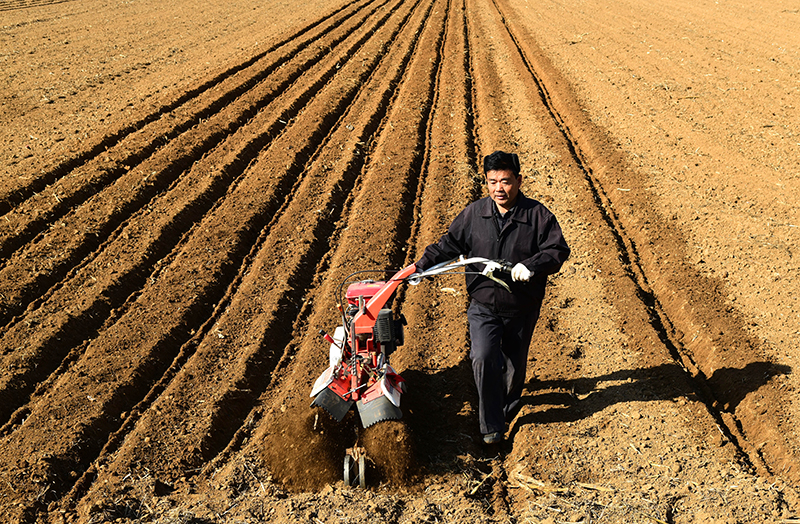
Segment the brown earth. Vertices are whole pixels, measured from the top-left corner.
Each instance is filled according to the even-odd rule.
[[[798,268],[799,172],[800,9],[792,2],[542,0],[417,0],[209,2],[0,0],[1,121],[0,260],[0,508],[3,522],[590,522],[799,522],[800,441]],[[454,276],[399,289],[393,305],[407,317],[406,343],[391,358],[409,385],[403,419],[360,430],[351,416],[339,424],[309,408],[309,387],[327,363],[327,347],[316,332],[335,328],[339,284],[355,271],[397,269],[414,261],[467,203],[481,196],[480,158],[498,148],[521,153],[525,192],[546,204],[559,218],[574,255],[554,278],[532,344],[525,404],[498,450],[482,446],[477,432],[462,281]],[[358,441],[370,454],[368,490],[350,489],[340,480],[344,450]]]

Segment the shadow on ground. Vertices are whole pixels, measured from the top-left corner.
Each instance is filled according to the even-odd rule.
[[[710,378],[700,377],[691,378],[678,364],[665,364],[658,367],[616,371],[602,376],[565,380],[542,381],[532,380],[527,385],[528,394],[523,396],[523,405],[551,407],[518,418],[511,432],[515,434],[520,428],[529,424],[541,424],[576,421],[601,411],[614,404],[638,401],[673,400],[680,398],[697,399],[731,413],[747,395],[757,390],[775,376],[788,374],[792,371],[790,367],[766,362],[753,362],[741,369],[733,368],[719,368]],[[714,398],[708,398],[708,390]]]
[[[733,411],[748,394],[757,390],[774,376],[791,374],[791,367],[765,362],[753,362],[742,368],[720,368],[709,378],[701,377],[691,378],[678,364],[666,364],[649,368],[619,370],[605,375],[575,379],[542,381],[534,379],[528,383],[520,406],[540,406],[540,410],[517,417],[507,437],[510,441],[521,428],[530,424],[545,424],[576,421],[590,416],[616,404],[640,401],[675,400],[680,398],[695,399],[714,405],[725,411]],[[421,466],[429,473],[442,473],[456,470],[465,454],[480,458],[497,452],[481,445],[475,409],[477,402],[470,361],[465,358],[458,366],[437,370],[407,370],[402,373],[409,388],[404,409],[407,422],[413,433],[417,457]],[[707,391],[714,396],[710,400]]]

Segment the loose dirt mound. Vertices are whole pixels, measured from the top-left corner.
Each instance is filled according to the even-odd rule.
[[[793,484],[799,479],[797,297],[798,185],[798,10],[787,3],[740,6],[716,2],[525,2],[457,0],[205,3],[91,0],[86,2],[1,2],[3,55],[0,220],[0,511],[11,522],[99,522],[113,519],[168,522],[376,522],[794,522],[800,510]],[[309,407],[310,385],[327,364],[326,345],[316,333],[336,327],[340,284],[356,271],[397,269],[413,262],[467,203],[481,196],[480,158],[495,149],[517,150],[523,159],[524,190],[557,214],[574,254],[552,285],[534,339],[523,406],[500,449],[484,448],[477,434],[463,284],[455,276],[399,289],[393,307],[407,316],[406,343],[391,357],[408,384],[403,420],[360,430],[355,416],[339,424]],[[344,450],[357,442],[368,450],[370,489],[353,491],[340,482]]]

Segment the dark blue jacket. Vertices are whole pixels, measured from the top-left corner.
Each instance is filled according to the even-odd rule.
[[[462,255],[506,260],[512,264],[522,263],[533,273],[530,282],[513,282],[509,274],[498,271],[493,275],[506,281],[511,289],[510,293],[498,284],[481,275],[466,274],[466,286],[471,297],[501,315],[515,315],[529,308],[540,308],[544,295],[548,275],[558,272],[571,253],[556,218],[544,205],[519,193],[514,210],[501,231],[494,215],[496,207],[491,198],[485,197],[469,205],[458,215],[438,242],[427,247],[416,265],[419,270],[427,269],[438,263],[445,262]],[[483,264],[467,267],[467,272],[479,272],[483,270]]]

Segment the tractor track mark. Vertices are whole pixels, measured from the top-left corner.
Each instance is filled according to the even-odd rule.
[[[223,71],[197,87],[184,92],[179,96],[150,109],[129,122],[99,138],[94,143],[83,148],[72,157],[61,161],[56,166],[43,168],[22,187],[8,186],[0,188],[0,213],[6,215],[17,205],[43,191],[75,170],[115,148],[133,135],[140,134],[154,126],[151,141],[135,149],[155,149],[166,134],[176,135],[230,103],[265,76],[265,72],[272,71],[290,59],[292,55],[314,41],[319,35],[327,33],[345,20],[355,16],[371,2],[382,3],[375,0],[362,0],[360,8],[358,3],[348,4],[308,25],[262,52],[247,60]],[[117,162],[133,165],[141,155],[137,152],[127,153],[123,152]],[[177,113],[181,120],[173,123],[158,124],[164,117]],[[237,86],[226,87],[226,83],[237,82],[237,76],[246,76]],[[273,61],[265,66],[259,63],[266,59]],[[219,96],[212,94],[215,90],[223,92]],[[280,55],[270,59],[269,54]],[[255,67],[255,73],[248,72]]]
[[[615,200],[605,191],[601,177],[594,165],[596,152],[584,133],[576,133],[573,128],[576,124],[560,111],[546,80],[538,70],[534,59],[526,51],[508,21],[497,0],[492,1],[501,17],[505,28],[514,44],[556,125],[567,142],[571,155],[583,173],[588,187],[596,206],[614,239],[615,246],[624,271],[634,286],[637,299],[648,316],[650,324],[671,357],[683,372],[687,380],[723,434],[735,447],[738,459],[747,469],[762,468],[773,474],[774,465],[785,460],[781,453],[787,453],[786,449],[779,449],[779,455],[771,460],[752,444],[747,442],[748,429],[743,419],[734,415],[725,416],[719,407],[728,403],[725,392],[715,391],[706,378],[714,373],[696,359],[695,351],[689,349],[681,340],[682,332],[689,332],[693,325],[692,319],[687,319],[685,314],[672,314],[659,298],[659,294],[652,285],[653,279],[646,268],[637,244],[648,245],[647,234],[639,235],[630,232],[625,221],[615,210]],[[725,299],[714,297],[707,300],[709,311],[719,310],[714,304],[724,303]],[[695,282],[704,279],[692,270],[686,270],[686,278]],[[717,320],[734,328],[742,323],[735,319],[726,318]],[[757,343],[746,337],[744,344],[752,350],[757,347]]]
[[[192,310],[204,310],[210,307],[199,304],[205,296],[209,303],[215,303],[215,300],[210,300],[212,296],[216,294],[221,285],[219,281],[223,282],[229,280],[226,278],[214,278],[219,282],[209,287],[207,285],[202,296],[198,297],[195,292],[195,299],[191,300],[181,300],[177,291],[175,293],[163,292],[167,290],[178,289],[186,283],[176,278],[178,274],[168,278],[166,269],[160,276],[154,287],[164,289],[161,291],[152,291],[145,290],[130,310],[123,315],[119,321],[102,334],[111,333],[118,331],[124,334],[134,334],[139,330],[135,327],[143,321],[134,318],[140,314],[147,316],[152,316],[158,314],[142,308],[139,303],[149,296],[155,299],[157,296],[161,301],[166,300],[174,303],[183,304],[187,304],[182,308],[185,312],[181,313],[172,312],[172,317],[180,317],[184,319],[176,318],[178,323],[168,328],[162,327],[162,331],[166,331],[164,334],[167,338],[158,343],[149,341],[145,344],[140,341],[138,346],[135,342],[132,346],[140,349],[143,353],[142,357],[148,366],[148,375],[154,377],[163,371],[162,366],[159,362],[165,362],[165,355],[175,354],[166,348],[169,347],[175,347],[183,337],[180,333],[186,330],[187,325],[185,319],[192,315]],[[360,83],[357,81],[349,85],[347,89],[339,90],[344,92],[335,92],[329,96],[338,97],[338,102],[334,103],[316,97],[316,102],[320,107],[318,113],[325,113],[325,108],[333,107],[333,110],[327,109],[329,113],[347,107],[360,88]],[[96,422],[88,423],[85,427],[82,423],[77,425],[84,427],[78,432],[84,433],[88,429],[92,429],[96,431],[105,431],[98,427],[110,422],[108,419],[116,417],[115,413],[118,414],[123,410],[128,408],[118,406],[107,409],[101,409],[97,416]],[[295,166],[293,170],[296,174],[303,173],[301,157],[313,153],[306,145],[294,153],[283,153],[291,157],[283,165]],[[193,254],[189,254],[182,260],[180,256],[176,258],[171,267],[176,267],[184,265],[203,265],[203,258],[197,259]],[[126,387],[121,382],[119,386],[105,403],[110,405],[119,399],[121,392],[127,392],[129,397],[140,397],[130,389],[130,385]],[[75,466],[88,463],[86,459],[93,453],[85,450],[90,446],[84,446],[79,454],[85,457],[71,460],[66,457],[68,463],[65,467]],[[230,266],[238,265],[231,263],[231,258],[227,258],[216,263],[217,271],[221,275],[230,270]],[[215,228],[213,224],[207,223],[204,232],[215,231],[211,236],[220,235],[223,239],[225,236],[222,232],[225,228],[220,225]],[[305,132],[307,143],[315,143],[319,138],[324,137],[326,133],[318,134],[318,132],[309,131]],[[332,125],[331,117],[324,117],[315,122],[317,129],[320,130],[328,125]],[[95,356],[102,346],[95,348],[92,347],[99,344],[96,340],[92,342],[81,360],[85,360],[89,357],[90,349]],[[155,359],[152,351],[142,349],[146,345],[151,346],[155,350],[159,345],[163,346],[160,358]],[[282,141],[278,140],[279,145],[290,144],[297,144],[297,138],[288,137]],[[152,378],[140,377],[139,382],[145,384],[154,382]],[[250,189],[251,198],[256,197],[262,197],[261,192]],[[198,241],[193,244],[206,245],[213,245],[213,242],[202,241]],[[227,213],[227,214],[220,212],[220,216],[234,216],[238,213]],[[32,412],[28,422],[37,415],[36,410],[38,406]],[[363,80],[370,71],[366,70],[361,74]],[[243,238],[238,242],[241,244],[250,244],[253,242],[246,242]],[[16,432],[13,432],[8,440],[16,439]],[[199,311],[194,311],[194,314],[204,317],[206,316]],[[261,216],[269,216],[273,212],[263,212]],[[246,202],[239,202],[240,207],[247,207]],[[275,146],[274,149],[278,150],[282,152],[286,149]],[[140,367],[138,373],[144,373],[144,368]],[[331,90],[336,91],[337,87],[335,84]],[[131,324],[127,327],[119,327],[124,324]],[[273,187],[276,185],[270,183],[268,187]],[[65,379],[63,377],[59,382],[63,383]],[[47,409],[53,409],[52,403]],[[301,128],[301,125],[296,125],[295,128]],[[181,268],[180,274],[185,273]],[[45,471],[50,467],[45,466]],[[141,384],[137,389],[141,390]],[[388,13],[384,19],[390,15]],[[43,473],[47,475],[47,470]],[[228,271],[224,268],[229,267]],[[233,198],[232,195],[229,200]]]
[[[181,172],[188,169],[222,141],[269,104],[276,95],[285,91],[302,76],[308,66],[320,59],[317,50],[304,50],[290,61],[293,67],[285,67],[276,72],[275,84],[262,82],[239,98],[239,103],[220,107],[220,111],[179,135],[167,147],[161,148],[100,193],[91,197],[83,207],[72,211],[69,215],[22,251],[12,256],[0,270],[0,322],[6,322],[65,276],[71,267],[96,249],[102,239],[109,235],[134,213],[180,180]],[[295,110],[280,114],[271,128],[274,134],[264,136],[263,142],[269,141],[282,126],[278,125],[281,120],[287,121],[297,115]],[[332,33],[342,35],[329,42],[329,49],[342,42],[348,24],[335,29]],[[329,79],[337,70],[331,66],[327,75],[309,88],[309,92]],[[47,260],[48,268],[39,268],[36,260]],[[364,20],[359,18],[350,25],[357,26]],[[304,99],[300,97],[295,105],[301,104]]]
[[[363,157],[355,146],[368,138],[385,114],[385,107],[403,69],[395,66],[406,63],[410,54],[400,58],[376,52],[373,56],[380,57],[380,68],[369,67],[370,79],[379,84],[394,69],[395,78],[387,82],[384,95],[376,99],[366,88],[360,92],[361,104],[348,106],[349,110],[340,120],[336,131],[325,139],[310,171],[291,191],[292,196],[275,215],[243,265],[248,268],[231,287],[224,300],[217,307],[218,314],[211,317],[188,344],[199,345],[198,350],[176,360],[170,370],[161,377],[159,391],[153,389],[148,396],[152,398],[135,411],[142,412],[155,402],[154,409],[147,412],[124,446],[127,451],[112,469],[130,471],[132,459],[140,468],[146,465],[150,456],[136,457],[135,450],[147,445],[143,441],[155,426],[177,427],[185,417],[195,421],[187,438],[176,438],[175,442],[157,444],[165,449],[158,457],[168,457],[159,469],[169,477],[192,476],[184,470],[197,463],[183,464],[182,449],[198,450],[197,459],[205,463],[227,447],[251,410],[253,402],[269,384],[269,376],[280,354],[269,349],[289,343],[293,315],[297,315],[292,306],[299,300],[317,273],[302,270],[309,259],[318,260],[325,252],[325,241],[331,233],[329,229],[341,216],[351,177],[359,172]],[[282,270],[286,283],[274,282],[264,292],[260,288],[275,269],[270,261],[280,259],[288,238],[301,245]],[[376,103],[360,135],[356,136],[342,123],[351,113],[371,102]],[[204,416],[186,417],[185,410],[174,411],[163,405],[171,402],[184,406],[213,405]],[[247,340],[247,349],[234,354],[214,347],[225,344],[216,337],[223,331],[227,340]],[[192,386],[199,367],[205,367],[204,379],[220,383],[212,393]],[[336,143],[350,142],[345,149],[352,152],[348,158],[340,159],[340,153],[325,147],[332,141]],[[226,326],[230,319],[242,314],[243,308],[252,319],[244,326]],[[326,176],[329,163],[341,162],[337,177]],[[66,499],[77,500],[87,488],[77,485]],[[312,228],[304,227],[300,238],[292,234],[297,223],[315,224]],[[104,450],[97,462],[116,451],[116,443]],[[175,414],[177,420],[153,414]],[[426,13],[416,14],[418,25]],[[168,384],[179,372],[178,382]],[[329,210],[324,220],[320,210]],[[242,367],[230,365],[229,361],[238,362]],[[408,37],[413,39],[415,34],[412,28]],[[387,40],[396,40],[397,32]],[[165,389],[167,394],[156,400]],[[191,358],[188,367],[182,364]]]
[[[307,86],[284,92],[278,100],[290,98],[275,110],[276,116],[267,117],[265,112],[251,124],[262,130],[248,136],[247,125],[232,136],[244,145],[228,148],[223,144],[192,169],[193,177],[183,177],[198,180],[189,189],[207,184],[207,176],[214,183],[189,198],[196,203],[185,207],[176,214],[167,200],[164,204],[164,211],[155,208],[156,223],[162,222],[159,234],[154,235],[152,220],[146,216],[148,209],[140,220],[117,232],[114,237],[149,238],[149,243],[138,245],[137,261],[131,266],[128,243],[122,238],[114,250],[101,250],[91,259],[84,261],[78,275],[66,282],[60,282],[40,300],[46,306],[46,300],[52,297],[55,304],[59,304],[63,295],[72,293],[90,279],[96,280],[106,264],[115,264],[118,258],[127,258],[128,267],[112,278],[106,278],[105,288],[95,288],[94,302],[84,303],[79,312],[66,314],[56,312],[48,316],[44,311],[35,311],[4,331],[2,339],[7,350],[28,345],[31,337],[40,342],[22,353],[14,352],[3,358],[7,368],[21,370],[2,377],[0,389],[9,394],[9,402],[3,404],[0,420],[5,420],[25,399],[33,386],[56,368],[71,346],[79,345],[96,333],[111,312],[118,318],[124,311],[123,302],[130,302],[130,297],[136,295],[151,271],[151,265],[158,261],[161,266],[169,251],[177,249],[178,241],[211,207],[226,190],[230,191],[252,157],[283,130],[280,120],[284,118],[291,120],[320,87],[324,85],[336,71],[335,64],[331,63],[318,78]],[[59,324],[48,330],[37,329],[32,333],[31,321],[38,318],[48,318],[48,322]],[[176,191],[175,199],[182,201],[187,197]],[[336,64],[346,55],[334,56]],[[217,167],[206,167],[212,161]],[[20,419],[22,412],[12,419]]]

